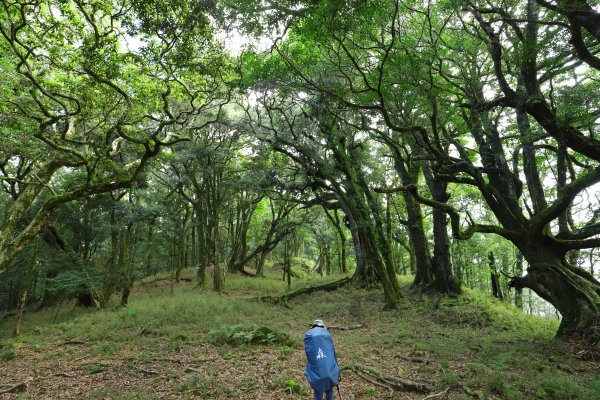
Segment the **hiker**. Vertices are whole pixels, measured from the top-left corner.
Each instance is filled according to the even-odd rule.
[[[305,333],[304,342],[307,364],[305,374],[311,387],[314,391],[314,400],[323,400],[323,395],[326,394],[326,400],[333,400],[333,388],[338,385],[340,374],[337,358],[334,347],[333,341],[322,320],[315,320],[310,329]]]

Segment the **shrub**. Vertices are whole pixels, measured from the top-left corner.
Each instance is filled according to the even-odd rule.
[[[6,345],[8,346],[4,346],[0,347],[0,361],[10,361],[15,359],[16,357],[13,346],[11,345]]]

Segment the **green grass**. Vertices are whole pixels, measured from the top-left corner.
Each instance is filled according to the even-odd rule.
[[[21,356],[23,349],[69,360],[77,350],[68,346],[56,347],[55,343],[68,339],[78,339],[86,342],[85,353],[102,360],[110,360],[125,352],[134,353],[138,362],[151,359],[157,353],[176,354],[205,346],[215,346],[222,360],[233,363],[241,362],[251,346],[268,346],[277,365],[287,366],[302,349],[302,335],[315,318],[337,325],[363,324],[366,328],[334,333],[338,353],[345,359],[381,367],[389,373],[414,378],[417,367],[419,377],[428,380],[441,390],[449,387],[455,398],[542,399],[585,399],[600,398],[600,381],[592,370],[587,372],[565,344],[553,339],[557,326],[557,321],[528,316],[515,308],[468,289],[458,298],[420,295],[409,290],[410,278],[400,278],[405,294],[396,311],[385,311],[382,291],[345,287],[333,292],[319,292],[292,300],[288,307],[250,300],[257,295],[285,293],[287,287],[277,273],[269,272],[265,278],[251,278],[234,275],[227,275],[222,295],[186,282],[178,284],[171,295],[170,284],[160,277],[145,282],[146,288],[139,287],[126,308],[97,311],[64,307],[54,322],[56,309],[50,309],[27,316],[22,326],[23,335],[11,339],[12,323],[7,321],[0,329],[0,362],[9,365]],[[172,389],[183,398],[227,398],[243,392],[252,397],[256,377],[243,375],[239,382],[214,370],[206,375],[164,376],[175,383]],[[109,388],[90,394],[90,398],[141,399],[157,398],[151,390],[140,389],[121,391]],[[302,378],[300,366],[297,376],[281,375],[272,382],[272,389],[285,396],[285,392],[302,390],[289,383]],[[357,395],[363,398],[381,398],[384,394],[380,388],[362,385]],[[397,354],[428,359],[428,364],[415,365],[393,358]],[[88,374],[102,374],[106,367],[101,361],[84,365]],[[294,282],[294,288],[332,281],[342,276]]]

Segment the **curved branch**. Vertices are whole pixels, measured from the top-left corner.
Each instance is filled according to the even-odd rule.
[[[455,238],[462,240],[468,239],[472,237],[474,233],[491,233],[499,235],[509,240],[515,239],[516,233],[499,226],[492,225],[476,224],[471,221],[468,228],[465,230],[461,230],[460,225],[460,216],[456,210],[451,206],[445,203],[425,198],[418,194],[417,187],[414,185],[408,185],[404,190],[410,193],[418,202],[440,210],[449,215],[451,224],[452,233]]]
[[[540,231],[550,222],[555,219],[567,209],[572,203],[575,197],[583,190],[596,183],[600,182],[600,165],[586,174],[571,182],[558,191],[556,200],[546,208],[541,211],[531,219],[531,225],[532,229]]]

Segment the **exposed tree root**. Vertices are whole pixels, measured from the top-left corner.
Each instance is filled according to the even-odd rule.
[[[375,369],[361,364],[353,363],[343,368],[343,370],[351,370],[363,379],[371,383],[376,384],[391,391],[409,391],[425,393],[430,392],[431,388],[425,384],[393,376],[383,374]]]
[[[242,267],[238,272],[243,276],[252,277],[256,277],[258,276],[254,273],[247,271]]]
[[[279,296],[262,296],[256,297],[257,300],[268,302],[287,304],[289,300],[304,294],[309,294],[318,291],[332,291],[338,289],[352,281],[352,277],[347,277],[340,280],[329,283],[322,285],[317,286],[313,286],[302,288],[296,290]]]

